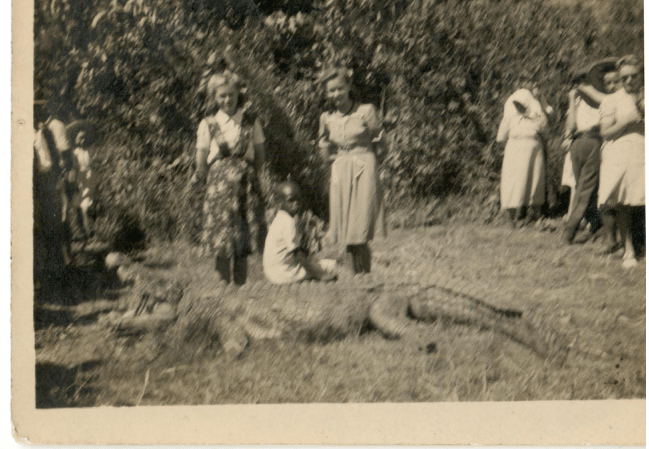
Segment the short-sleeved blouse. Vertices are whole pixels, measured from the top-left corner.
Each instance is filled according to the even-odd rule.
[[[380,139],[381,135],[382,125],[380,121],[375,107],[371,104],[365,104],[355,103],[349,113],[343,114],[338,111],[330,112],[326,112],[321,115],[320,122],[319,140],[333,143],[340,149],[349,151],[358,148],[363,148],[370,149],[375,141]]]
[[[219,110],[214,116],[207,117],[200,122],[197,132],[197,141],[196,146],[197,150],[209,151],[207,161],[209,165],[214,160],[233,155],[230,153],[236,146],[239,140],[241,134],[243,114],[237,113],[231,117]],[[255,154],[262,148],[265,141],[265,137],[259,120],[255,119],[249,144],[243,157],[251,162],[256,158],[261,158],[263,161],[263,154]],[[223,141],[217,142],[216,136],[213,136],[210,130],[210,121],[215,122],[220,130]]]
[[[634,96],[626,92],[625,89],[620,89],[614,93],[606,96],[600,105],[599,111],[600,113],[600,122],[604,119],[613,117],[616,122],[629,121],[630,118],[635,119],[639,114]],[[632,121],[626,128],[623,134],[615,140],[622,139],[624,136],[635,133],[644,135],[644,121]]]

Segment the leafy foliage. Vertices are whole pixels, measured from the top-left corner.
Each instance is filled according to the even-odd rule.
[[[199,87],[203,73],[224,57],[248,83],[248,96],[262,121],[267,138],[268,172],[263,183],[269,201],[272,183],[289,175],[305,188],[308,205],[318,216],[326,216],[326,183],[328,168],[319,160],[314,143],[319,115],[327,106],[320,88],[314,82],[317,73],[324,65],[343,64],[354,70],[355,96],[379,106],[392,147],[382,164],[381,175],[389,200],[464,195],[483,203],[497,191],[503,148],[492,143],[502,112],[502,104],[523,76],[537,80],[556,111],[565,111],[571,71],[598,57],[643,52],[643,4],[638,0],[600,1],[593,10],[577,2],[545,2],[541,0],[299,0],[224,0],[35,0],[35,95],[59,103],[73,103],[78,113],[96,122],[103,131],[104,141],[98,163],[102,180],[99,192],[105,204],[134,212],[150,234],[171,238],[189,234],[196,213],[187,184],[191,173],[196,130],[209,105]],[[558,183],[562,159],[556,138],[548,144],[550,186]],[[564,121],[559,117],[550,122],[556,137]]]

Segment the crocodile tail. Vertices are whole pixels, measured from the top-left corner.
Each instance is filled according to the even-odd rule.
[[[372,304],[369,311],[369,318],[370,324],[382,333],[385,337],[397,339],[407,336],[412,325],[411,321],[407,317],[407,313],[409,305],[407,298],[393,297],[387,294],[382,294]]]
[[[431,288],[424,294],[416,295],[410,298],[410,311],[416,318],[426,321],[434,321],[438,319],[446,319],[456,323],[474,325],[497,332],[521,344],[545,359],[552,356],[561,357],[564,346],[559,335],[550,328],[543,327],[525,317],[514,314],[503,314],[488,305],[484,306],[473,298],[469,298],[465,295],[454,295],[451,291],[435,289],[434,294]]]

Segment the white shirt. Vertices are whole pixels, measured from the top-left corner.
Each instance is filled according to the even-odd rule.
[[[263,255],[263,269],[266,277],[272,284],[282,284],[300,281],[306,277],[306,271],[297,261],[293,253],[300,245],[301,235],[298,229],[295,218],[291,216],[285,211],[280,209],[269,228],[268,234],[266,240]]]
[[[73,150],[73,154],[74,154],[79,165],[80,170],[86,172],[84,171],[89,171],[90,167],[90,155],[88,151],[82,148],[78,147]]]
[[[575,104],[575,119],[577,132],[586,132],[591,130],[599,125],[600,114],[599,113],[599,108],[592,107],[578,95]]]

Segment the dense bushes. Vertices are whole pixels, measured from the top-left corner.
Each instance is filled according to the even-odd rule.
[[[268,141],[269,176],[266,185],[289,174],[307,189],[310,207],[321,216],[326,212],[325,182],[327,170],[317,158],[314,143],[319,113],[327,106],[314,79],[323,65],[339,63],[353,68],[358,97],[379,106],[393,145],[382,165],[382,177],[389,200],[463,195],[482,203],[496,192],[503,149],[492,143],[502,112],[502,102],[514,89],[521,75],[540,80],[550,105],[564,112],[570,74],[577,66],[598,57],[628,53],[642,54],[643,36],[642,2],[638,0],[601,1],[596,16],[588,8],[562,6],[565,2],[502,0],[298,0],[231,0],[216,2],[205,0],[84,0],[35,0],[35,95],[74,103],[78,113],[99,123],[105,141],[98,159],[102,182],[99,189],[103,202],[135,213],[150,233],[173,238],[191,227],[191,192],[187,188],[197,124],[205,113],[205,96],[198,88],[205,69],[226,57],[248,82],[248,93],[264,125]],[[554,139],[548,147],[550,185],[557,184],[561,159]],[[551,123],[557,136],[563,120],[561,116]]]

